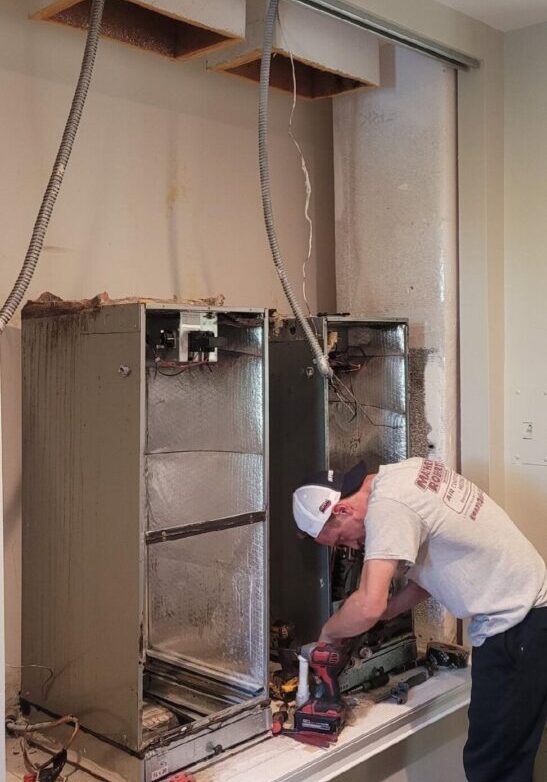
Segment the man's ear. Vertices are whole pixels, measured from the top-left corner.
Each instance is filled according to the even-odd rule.
[[[344,500],[337,503],[334,507],[332,512],[334,516],[342,516],[351,514],[352,511],[350,505]]]

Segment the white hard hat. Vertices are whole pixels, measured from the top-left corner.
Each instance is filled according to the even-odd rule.
[[[359,490],[368,472],[364,462],[360,462],[347,473],[331,470],[323,471],[317,474],[293,493],[293,516],[299,529],[316,539],[332,514],[334,508],[341,498],[347,497]]]

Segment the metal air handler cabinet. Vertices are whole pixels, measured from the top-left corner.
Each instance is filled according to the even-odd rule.
[[[266,509],[267,485],[267,381],[268,323],[265,311],[134,303],[78,308],[59,301],[53,306],[27,305],[23,314],[24,430],[23,537],[23,665],[46,666],[53,674],[36,667],[23,668],[22,696],[35,720],[40,713],[77,715],[83,726],[74,748],[92,761],[135,782],[151,782],[268,730],[267,686],[268,544]]]
[[[408,325],[406,320],[378,320],[347,316],[327,316],[310,319],[310,323],[326,353],[335,375],[347,391],[343,394],[321,376],[314,366],[310,349],[294,318],[272,324],[270,339],[270,498],[271,616],[273,624],[292,625],[298,644],[317,640],[323,624],[344,599],[358,587],[363,562],[362,554],[342,546],[333,551],[308,539],[298,540],[292,514],[292,491],[316,472],[327,469],[346,471],[363,459],[372,473],[381,465],[397,462],[407,458],[409,444],[408,383]],[[340,677],[341,690],[347,690],[371,680],[381,667],[386,672],[411,667],[416,661],[416,641],[413,631],[412,616],[409,612],[388,622],[381,622],[361,637],[348,667]],[[405,583],[403,576],[392,585],[393,590]]]

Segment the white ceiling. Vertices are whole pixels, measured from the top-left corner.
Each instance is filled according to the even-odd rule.
[[[484,22],[492,27],[504,31],[515,29],[547,21],[547,0],[438,0],[443,4]]]

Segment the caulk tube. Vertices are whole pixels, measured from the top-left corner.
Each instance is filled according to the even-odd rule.
[[[308,678],[309,670],[309,661],[303,656],[298,654],[299,668],[299,677],[296,698],[296,707],[299,708],[310,699],[310,694]]]

